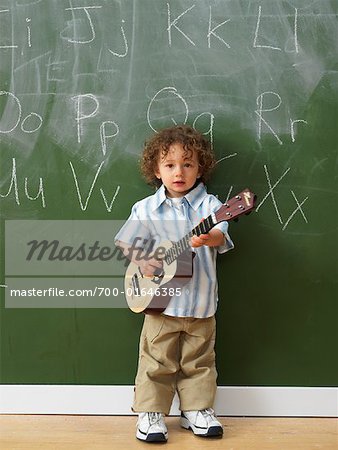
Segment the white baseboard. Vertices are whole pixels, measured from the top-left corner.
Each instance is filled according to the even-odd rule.
[[[131,406],[133,398],[133,386],[61,385],[0,385],[0,414],[65,414],[94,415],[132,415]],[[220,416],[290,416],[338,417],[338,388],[314,387],[237,387],[219,386],[216,397],[215,408],[216,413]],[[171,409],[170,415],[180,415],[177,395]]]

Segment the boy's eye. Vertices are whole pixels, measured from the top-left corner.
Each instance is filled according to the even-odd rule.
[[[168,163],[167,165],[166,163],[166,167],[171,168],[173,167],[173,164]]]

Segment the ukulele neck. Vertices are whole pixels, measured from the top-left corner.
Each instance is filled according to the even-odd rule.
[[[206,234],[218,223],[214,214],[211,214],[188,233],[181,239],[175,243],[167,250],[165,254],[164,259],[167,264],[170,264],[178,258],[185,251],[191,247],[190,241],[192,236],[198,236],[202,234]]]

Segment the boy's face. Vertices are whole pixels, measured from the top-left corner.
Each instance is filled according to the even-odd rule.
[[[174,143],[169,148],[168,154],[167,154],[164,159],[162,154],[158,163],[158,168],[155,174],[157,178],[162,180],[162,182],[166,188],[168,197],[181,197],[190,191],[201,174],[197,155],[195,151],[190,154],[186,154],[181,143]]]

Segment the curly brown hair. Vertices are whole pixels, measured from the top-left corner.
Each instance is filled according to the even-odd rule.
[[[195,151],[197,154],[201,175],[199,180],[205,182],[210,174],[216,163],[214,154],[210,144],[201,133],[190,126],[186,125],[178,125],[173,127],[167,128],[160,131],[147,141],[145,143],[140,163],[141,172],[148,184],[159,187],[162,183],[156,176],[155,173],[157,171],[160,154],[165,158],[169,151],[169,147],[175,143],[179,143],[183,146],[186,155],[190,155]]]

